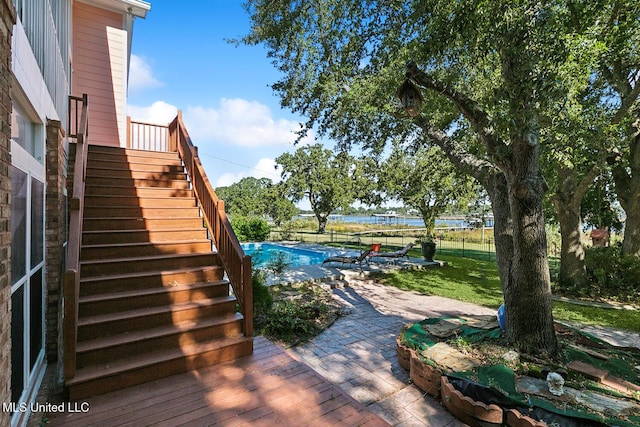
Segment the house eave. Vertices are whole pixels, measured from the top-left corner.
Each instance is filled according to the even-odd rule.
[[[77,0],[104,9],[113,11],[125,14],[129,14],[134,17],[145,18],[147,13],[151,8],[151,3],[141,0]]]

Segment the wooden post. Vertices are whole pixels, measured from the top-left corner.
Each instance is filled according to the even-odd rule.
[[[126,125],[126,148],[131,148],[131,117],[129,116],[127,116]]]
[[[245,255],[242,259],[242,274],[244,307],[243,308],[245,336],[250,337],[254,336],[253,313],[252,275],[251,262],[251,257]]]
[[[76,360],[77,325],[76,292],[75,292],[77,276],[76,270],[67,270],[64,275],[63,284],[63,302],[64,310],[63,333],[63,375],[65,380],[71,379],[75,376]]]

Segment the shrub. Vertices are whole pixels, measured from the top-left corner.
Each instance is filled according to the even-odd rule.
[[[265,285],[266,279],[266,271],[258,269],[253,272],[252,281],[254,311],[257,314],[267,313],[271,308],[273,304],[273,298],[269,290],[268,286]]]
[[[291,263],[288,258],[286,253],[281,251],[276,252],[271,254],[271,258],[268,261],[265,266],[266,269],[277,275],[282,273],[290,267]]]
[[[620,245],[615,245],[611,247],[601,247],[587,248],[585,252],[585,260],[590,287],[582,292],[584,296],[636,303],[640,302],[640,259],[632,255],[622,255]]]
[[[253,301],[254,325],[256,330],[259,331],[263,326],[273,305],[273,298],[269,289],[265,284],[266,280],[266,272],[259,269],[254,271],[252,277]]]
[[[234,217],[232,223],[234,231],[240,241],[253,241],[258,242],[266,240],[270,233],[270,228],[264,219],[256,217]]]
[[[283,300],[275,303],[266,323],[262,329],[262,332],[265,336],[277,338],[287,343],[292,343],[310,338],[319,332],[319,328],[315,320],[316,319],[327,313],[328,308],[324,303],[316,301],[306,302],[295,302],[288,300]]]
[[[291,345],[308,340],[319,333],[337,318],[342,315],[342,310],[339,304],[335,303],[330,292],[312,283],[303,283],[301,284],[268,286],[267,289],[274,301],[270,309],[254,319],[256,334],[261,334],[269,338]]]

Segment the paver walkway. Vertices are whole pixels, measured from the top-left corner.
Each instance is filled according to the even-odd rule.
[[[334,295],[349,308],[350,314],[337,320],[335,324],[310,342],[288,351],[359,401],[365,404],[382,418],[394,426],[408,427],[412,426],[449,427],[466,425],[456,420],[435,400],[410,383],[408,373],[398,365],[395,349],[395,339],[403,325],[422,320],[427,317],[438,317],[444,315],[477,314],[495,314],[495,310],[488,308],[440,297],[423,295],[373,283],[369,281],[351,280],[348,287],[334,289]],[[590,327],[582,329],[614,344],[640,347],[640,337],[636,334]]]

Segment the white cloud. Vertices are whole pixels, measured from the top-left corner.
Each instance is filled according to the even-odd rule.
[[[280,181],[280,174],[275,168],[275,160],[270,158],[261,158],[253,168],[234,173],[225,173],[219,177],[214,184],[214,188],[228,186],[239,181],[243,178],[247,177],[262,178],[268,178],[272,180],[272,182],[276,183]]]
[[[177,107],[162,101],[156,101],[150,106],[144,107],[142,106],[128,105],[128,115],[135,121],[141,121],[154,124],[161,124],[165,125],[170,123],[176,116],[178,111]]]
[[[138,92],[147,89],[159,87],[163,86],[164,84],[153,76],[153,73],[150,65],[144,58],[131,53],[128,86],[130,92]]]
[[[185,111],[184,119],[191,135],[194,140],[207,141],[214,141],[220,144],[248,147],[282,146],[292,146],[296,137],[295,133],[300,127],[298,122],[282,119],[275,120],[268,107],[256,101],[249,101],[237,98],[233,99],[222,98],[219,108],[195,107],[190,107]]]

